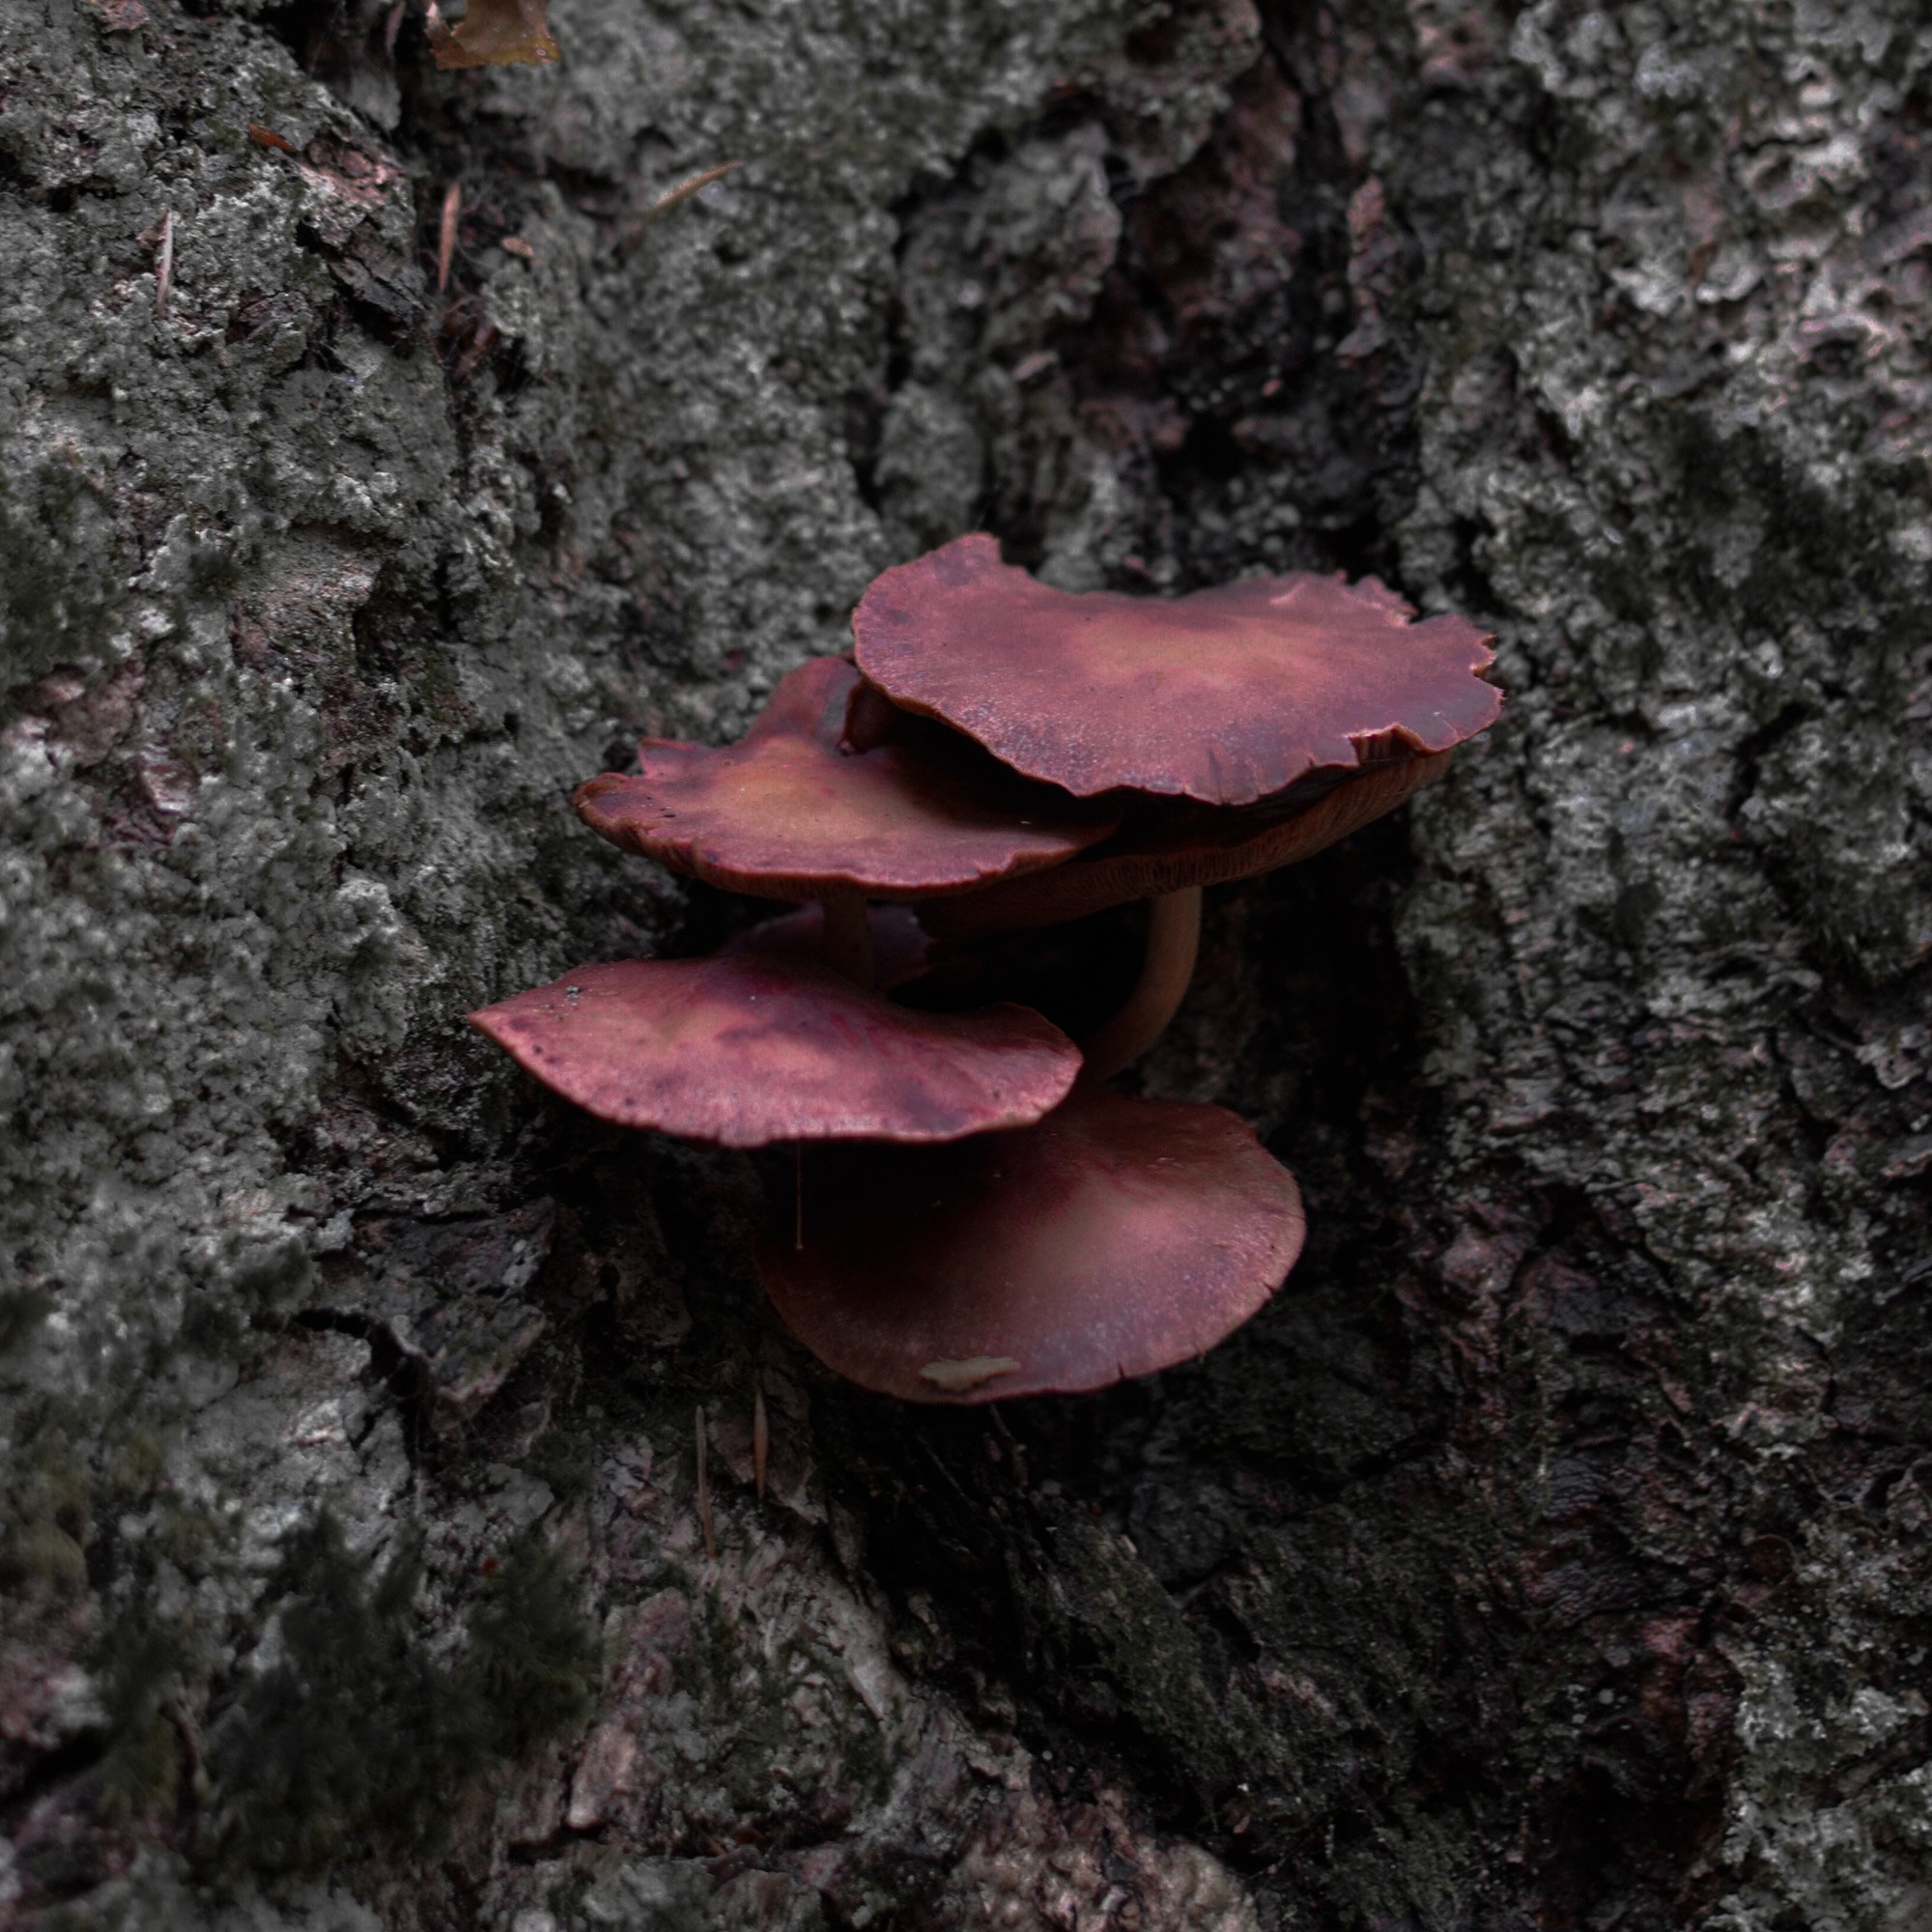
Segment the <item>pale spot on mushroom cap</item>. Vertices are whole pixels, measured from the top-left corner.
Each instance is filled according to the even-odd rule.
[[[978,1387],[997,1378],[1017,1371],[1021,1365],[1017,1359],[1009,1357],[979,1356],[963,1360],[939,1360],[927,1363],[919,1372],[922,1378],[948,1393],[958,1393]]]

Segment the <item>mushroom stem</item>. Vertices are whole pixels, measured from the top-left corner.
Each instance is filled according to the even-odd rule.
[[[1198,952],[1203,893],[1198,884],[1155,897],[1149,901],[1149,927],[1140,978],[1126,1002],[1098,1032],[1083,1043],[1082,1082],[1096,1083],[1124,1068],[1160,1037],[1176,1012],[1191,981]]]
[[[823,914],[822,955],[827,965],[869,991],[875,984],[875,958],[870,923],[864,895],[854,890],[827,894],[819,900]]]

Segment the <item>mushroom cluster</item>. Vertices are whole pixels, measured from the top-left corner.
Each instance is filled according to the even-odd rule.
[[[542,1083],[603,1120],[741,1148],[828,1142],[758,1243],[757,1268],[784,1322],[824,1363],[866,1387],[913,1401],[957,1403],[1093,1389],[1200,1354],[1257,1311],[1294,1264],[1305,1226],[1296,1181],[1236,1115],[1218,1107],[1134,1098],[1104,1086],[1161,1034],[1193,973],[1203,889],[1311,856],[1440,776],[1450,751],[1498,716],[1488,637],[1463,617],[1417,615],[1382,584],[1307,574],[1257,579],[1170,599],[1060,592],[1003,563],[992,538],[974,534],[879,577],[854,612],[855,654],[811,660],[783,679],[744,739],[725,749],[646,739],[637,773],[591,778],[576,794],[579,815],[604,838],[708,884],[801,908],[747,930],[710,958],[592,964],[470,1016]],[[911,1003],[943,951],[1148,900],[1140,977],[1123,1003],[1078,1043],[1031,1006]]]

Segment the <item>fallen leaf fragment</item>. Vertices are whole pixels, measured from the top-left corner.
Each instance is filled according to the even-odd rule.
[[[464,19],[451,28],[431,0],[427,25],[434,61],[440,70],[467,69],[492,65],[541,64],[559,60],[559,49],[547,29],[547,0],[469,0]]]

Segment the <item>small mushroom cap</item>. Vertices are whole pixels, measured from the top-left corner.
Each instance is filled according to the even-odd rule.
[[[575,796],[581,817],[607,838],[720,887],[761,896],[800,900],[850,890],[876,898],[908,899],[971,890],[994,880],[1057,865],[1110,833],[1121,820],[1117,805],[1083,803],[1017,777],[966,740],[934,736],[847,753],[840,750],[848,708],[863,686],[857,671],[841,658],[811,660],[783,679],[745,739],[724,751],[661,739],[643,741],[638,776],[607,774],[584,782]]]
[[[995,539],[976,533],[885,573],[870,585],[853,617],[859,667],[896,704],[945,720],[1019,771],[1086,798],[1117,787],[1238,806],[1283,790],[1321,766],[1353,767],[1379,754],[1442,753],[1495,722],[1502,699],[1479,674],[1494,660],[1486,634],[1459,615],[1413,622],[1413,609],[1373,578],[1353,585],[1317,574],[1256,578],[1173,599],[1058,591],[1001,562]]]
[[[1146,1101],[1085,1086],[1038,1124],[934,1150],[841,1149],[814,1158],[802,1172],[803,1246],[796,1245],[791,1212],[781,1214],[758,1245],[758,1268],[778,1311],[796,1336],[828,1366],[863,1386],[910,1401],[970,1404],[1031,1394],[1091,1390],[1199,1355],[1254,1314],[1284,1279],[1300,1252],[1305,1225],[1297,1183],[1237,1117],[1215,1106]]]
[[[895,1006],[821,965],[753,950],[696,960],[645,960],[582,966],[558,980],[469,1014],[470,1021],[548,1087],[605,1121],[743,1148],[781,1141],[856,1138],[932,1142],[1032,1122],[1065,1096],[1080,1066],[1078,1048],[1044,1018],[1025,1007],[1004,1004],[961,1014],[930,1014]]]
[[[1445,773],[1451,753],[1389,760],[1344,779],[1298,810],[1279,816],[1257,808],[1204,808],[1170,829],[1123,836],[1094,854],[1044,874],[999,883],[977,895],[933,904],[919,917],[935,938],[952,939],[1070,921],[1118,905],[1192,887],[1229,883],[1305,860],[1391,810]]]

